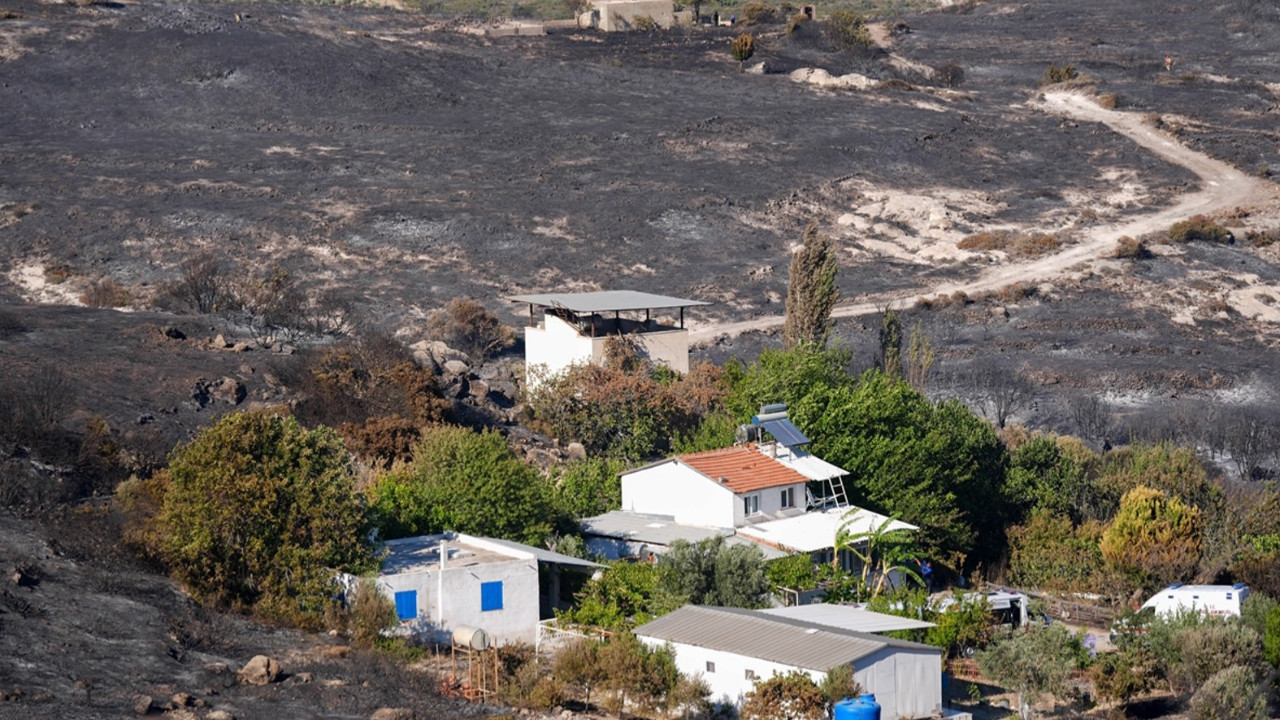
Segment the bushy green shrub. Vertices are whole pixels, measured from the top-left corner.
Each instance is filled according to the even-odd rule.
[[[872,43],[865,17],[854,11],[842,9],[838,9],[830,12],[824,22],[824,31],[828,41],[835,50],[842,51],[855,51],[864,50],[870,47]]]
[[[1176,223],[1169,228],[1168,233],[1169,239],[1174,242],[1188,242],[1197,241],[1212,242],[1228,244],[1234,242],[1234,237],[1231,231],[1203,215],[1196,215],[1189,219]]]
[[[1268,694],[1265,686],[1259,683],[1257,675],[1253,669],[1241,666],[1232,666],[1217,672],[1194,694],[1191,700],[1190,717],[1194,720],[1265,720],[1268,716]]]
[[[754,54],[755,48],[755,42],[752,35],[743,33],[737,36],[731,42],[731,53],[733,58],[742,64]]]

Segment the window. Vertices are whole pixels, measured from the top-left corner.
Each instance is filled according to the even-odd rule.
[[[493,611],[503,609],[503,585],[502,581],[494,581],[481,583],[481,611]]]
[[[706,661],[705,665],[707,673],[715,673],[715,663],[712,661]]]
[[[795,487],[790,487],[781,491],[781,508],[791,508],[795,506]]]
[[[744,515],[751,515],[759,512],[759,494],[742,497],[743,499]]]
[[[750,669],[746,669],[745,672],[745,679],[754,681],[758,679],[756,673]]]
[[[411,590],[407,591],[399,591],[394,593],[394,602],[398,620],[403,621],[413,620],[417,618],[417,607],[416,590]]]

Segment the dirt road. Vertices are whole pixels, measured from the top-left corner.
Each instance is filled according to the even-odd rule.
[[[917,298],[961,291],[973,295],[996,290],[1018,282],[1042,282],[1069,272],[1083,263],[1106,256],[1114,249],[1117,238],[1125,235],[1136,237],[1168,228],[1172,224],[1197,214],[1210,214],[1242,206],[1275,211],[1280,205],[1280,192],[1274,184],[1248,175],[1225,163],[1182,145],[1170,136],[1148,125],[1140,114],[1103,109],[1089,97],[1073,92],[1057,91],[1045,93],[1042,99],[1032,102],[1033,107],[1081,121],[1102,123],[1163,159],[1185,167],[1202,179],[1200,188],[1181,197],[1178,202],[1159,211],[1119,223],[1100,224],[1085,231],[1081,242],[1056,253],[1025,263],[1006,265],[994,269],[974,281],[942,284],[859,298],[856,302],[840,305],[833,312],[834,317],[857,317],[888,308],[900,309],[911,306]],[[720,337],[774,328],[783,325],[784,317],[779,315],[738,322],[692,326],[690,338],[692,344],[706,343]]]

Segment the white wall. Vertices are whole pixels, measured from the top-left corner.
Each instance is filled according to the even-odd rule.
[[[598,0],[594,6],[599,15],[599,28],[606,31],[621,31],[631,29],[634,25],[634,20],[639,17],[650,17],[663,29],[674,26],[673,4],[668,0]]]
[[[418,617],[416,621],[403,623],[411,630],[429,632],[440,630],[450,632],[459,625],[484,629],[494,643],[505,644],[517,641],[535,643],[539,618],[539,593],[537,561],[533,559],[516,559],[506,562],[466,565],[466,557],[451,561],[447,560],[441,584],[439,568],[379,577],[377,583],[390,599],[396,591],[417,590]],[[503,581],[503,606],[501,610],[481,611],[480,596],[482,582]]]
[[[669,461],[623,475],[621,479],[622,509],[633,512],[674,516],[675,523],[694,526],[734,528],[735,512],[741,514],[740,502],[729,489],[676,461]]]
[[[805,482],[792,485],[773,487],[747,493],[736,494],[735,499],[733,526],[737,527],[767,520],[804,514],[806,505]],[[750,516],[744,515],[744,498],[751,495],[759,495],[759,514]],[[784,510],[781,504],[781,492],[788,488],[794,488],[794,505]]]
[[[941,657],[939,652],[888,647],[855,663],[855,679],[866,693],[873,693],[882,708],[881,717],[885,720],[930,717],[934,709],[941,706]],[[795,670],[805,672],[816,682],[821,682],[827,671],[802,668],[681,643],[670,643],[675,651],[677,668],[684,674],[700,673],[711,689],[711,701],[738,705],[755,684],[746,678],[746,670],[751,669],[759,679],[767,679],[775,673],[782,674]],[[652,637],[638,636],[640,640],[651,646],[661,647],[665,642]],[[709,661],[715,663],[715,671],[709,673],[705,664]]]
[[[593,338],[581,336],[576,327],[553,315],[544,314],[541,327],[525,327],[526,381],[529,387],[536,387],[540,371],[553,376],[574,364],[585,364],[596,360]]]
[[[687,329],[673,329],[660,331],[640,333],[632,336],[637,340],[643,354],[658,363],[663,364],[682,374],[689,373],[689,335]]]

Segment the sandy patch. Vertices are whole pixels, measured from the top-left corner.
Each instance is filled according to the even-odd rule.
[[[80,306],[84,304],[80,299],[74,283],[68,280],[53,284],[46,278],[46,266],[41,261],[30,261],[13,268],[8,274],[8,279],[19,288],[26,301],[41,304],[73,305]]]

